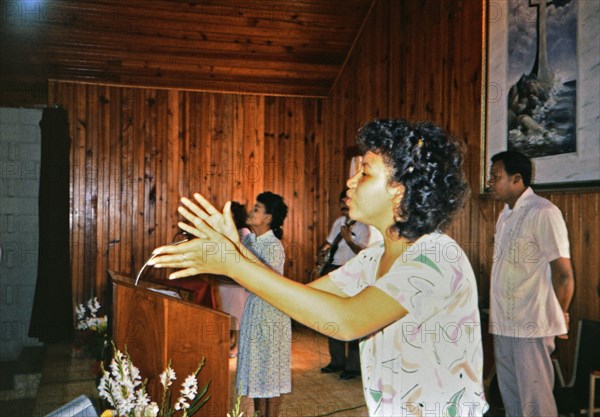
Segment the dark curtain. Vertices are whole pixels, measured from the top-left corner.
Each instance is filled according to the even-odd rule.
[[[39,194],[39,239],[38,270],[35,294],[29,331],[29,337],[38,337],[41,342],[70,341],[73,334],[73,327],[69,231],[69,171],[70,167],[69,158],[70,139],[67,110],[60,108],[45,108],[40,122],[41,136],[40,187]]]

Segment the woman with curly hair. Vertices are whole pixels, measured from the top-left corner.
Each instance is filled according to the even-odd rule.
[[[332,325],[337,327],[335,338],[346,341],[362,338],[360,348],[364,396],[371,416],[480,416],[488,409],[483,395],[482,372],[483,358],[475,276],[466,255],[455,241],[441,231],[462,206],[468,189],[462,170],[461,146],[432,123],[411,124],[403,120],[381,120],[370,122],[359,131],[358,142],[364,152],[358,171],[348,181],[347,201],[352,219],[374,226],[382,233],[384,240],[362,251],[340,268],[307,285],[287,279],[259,264],[239,243],[227,203],[222,214],[199,195],[195,195],[196,203],[184,198],[178,211],[190,222],[179,225],[198,238],[181,245],[158,248],[154,266],[182,268],[169,276],[173,279],[208,272],[227,275],[294,319],[327,334]],[[215,249],[219,248],[219,255],[209,256]],[[238,258],[226,257],[234,252]]]

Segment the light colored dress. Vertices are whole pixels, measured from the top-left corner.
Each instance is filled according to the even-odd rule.
[[[484,397],[482,380],[483,360],[477,288],[473,271],[465,254],[454,240],[441,233],[433,233],[421,237],[402,254],[383,277],[376,279],[379,262],[384,250],[383,243],[365,249],[343,266],[330,274],[331,279],[347,295],[354,296],[369,286],[375,286],[401,304],[408,312],[406,316],[360,341],[360,353],[364,395],[370,416],[482,416],[487,407]]]
[[[241,321],[236,384],[238,395],[243,395],[252,398],[273,398],[291,392],[291,318],[252,293],[246,303]],[[244,238],[243,244],[267,265],[277,272],[283,274],[285,258],[285,252],[280,240],[275,237],[272,230],[258,237],[253,232]]]

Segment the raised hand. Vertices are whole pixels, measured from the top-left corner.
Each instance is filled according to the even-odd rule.
[[[181,199],[181,203],[186,207],[180,206],[177,211],[191,223],[189,224],[181,222],[177,225],[183,229],[197,237],[204,238],[197,226],[204,222],[209,224],[213,230],[223,235],[235,243],[239,242],[239,235],[231,214],[231,202],[226,203],[223,209],[223,213],[219,212],[211,203],[198,193],[194,193],[194,198],[198,204],[185,197]]]
[[[238,263],[243,255],[240,251],[239,247],[224,235],[215,230],[206,222],[199,218],[193,222],[196,226],[192,227],[184,223],[180,224],[181,227],[197,236],[195,239],[176,245],[167,245],[153,250],[153,257],[147,264],[158,268],[169,268],[180,269],[169,275],[169,279],[176,279],[206,273],[228,275],[228,266]]]
[[[188,222],[178,222],[179,227],[197,238],[177,245],[169,245],[157,248],[153,252],[153,258],[147,263],[157,268],[174,268],[179,270],[169,275],[170,280],[205,273],[227,275],[227,262],[234,262],[242,256],[237,246],[239,242],[239,236],[231,214],[230,202],[226,202],[222,214],[200,194],[196,193],[193,198],[198,204],[187,198],[182,198],[178,211]]]

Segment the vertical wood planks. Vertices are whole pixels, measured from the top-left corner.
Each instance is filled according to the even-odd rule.
[[[314,172],[330,172],[329,165],[343,154],[343,138],[330,138],[327,146],[320,146],[321,155],[317,158],[315,147],[321,142],[317,112],[319,99],[252,96],[99,86],[56,81],[49,83],[52,103],[62,103],[69,113],[72,139],[71,158],[71,216],[73,292],[75,302],[82,302],[92,295],[102,296],[106,285],[106,270],[111,269],[133,276],[156,246],[169,243],[177,232],[179,198],[198,192],[204,193],[220,208],[228,199],[235,199],[251,207],[257,194],[266,190],[281,194],[289,205],[290,213],[284,227],[284,243],[289,254],[287,274],[301,281],[307,281],[317,246],[324,239],[329,222],[316,234],[313,218],[317,212],[322,217],[319,197],[331,191],[337,197],[337,184],[318,183]]]

